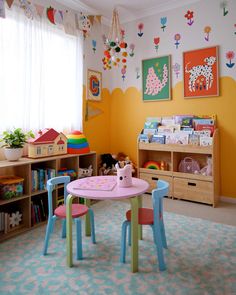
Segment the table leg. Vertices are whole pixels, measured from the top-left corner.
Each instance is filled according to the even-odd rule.
[[[139,204],[138,197],[134,197],[130,199],[131,205],[131,272],[136,273],[134,272],[138,272],[138,241],[139,243],[138,236],[138,212]]]
[[[143,239],[142,230],[142,225],[138,225],[138,234],[139,240],[142,240]],[[142,196],[139,196],[138,199],[138,208],[142,208]]]
[[[67,196],[66,203],[66,236],[67,246],[66,250],[67,258],[67,266],[72,267],[73,263],[73,252],[72,245],[73,247],[72,240],[72,202],[74,197],[70,194]]]
[[[85,235],[87,236],[91,236],[91,231],[90,218],[88,212],[85,216]],[[89,207],[90,207],[91,202],[90,199],[85,199],[85,205]]]

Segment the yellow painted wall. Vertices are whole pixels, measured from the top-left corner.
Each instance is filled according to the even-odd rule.
[[[105,153],[109,152],[110,148],[110,106],[111,104],[110,93],[108,89],[102,89],[102,100],[99,102],[86,101],[86,89],[84,86],[83,97],[83,131],[88,140],[90,147],[90,149],[95,151],[99,154]],[[86,119],[86,106],[87,102],[91,107],[100,109],[102,112],[102,114]]]
[[[125,92],[118,88],[114,89],[111,94],[110,119],[110,152],[115,153],[122,151],[129,155],[132,160],[136,163],[137,145],[137,136],[143,127],[146,117],[155,116],[166,116],[178,114],[193,114],[197,115],[206,114],[217,114],[217,124],[220,131],[220,152],[221,174],[221,196],[236,197],[236,178],[235,174],[236,160],[236,85],[236,81],[229,77],[221,77],[220,84],[221,95],[216,97],[189,99],[184,99],[182,93],[183,83],[179,82],[172,90],[172,100],[159,102],[143,102],[141,96],[141,92],[137,89],[133,87],[128,88]]]

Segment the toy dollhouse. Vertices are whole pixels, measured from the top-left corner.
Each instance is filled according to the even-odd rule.
[[[44,129],[43,131],[39,131],[37,136],[33,139],[28,140],[28,156],[31,158],[38,158],[45,157],[62,154],[66,154],[67,152],[67,138],[63,133],[55,131],[53,128],[49,128],[51,129]]]

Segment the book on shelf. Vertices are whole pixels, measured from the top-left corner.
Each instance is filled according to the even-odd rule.
[[[32,180],[31,182],[32,188],[32,192],[40,190],[45,190],[48,179],[52,178],[56,176],[56,170],[51,168],[49,168],[43,169],[39,168],[31,171],[31,176]]]

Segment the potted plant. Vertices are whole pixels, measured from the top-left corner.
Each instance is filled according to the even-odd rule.
[[[27,132],[23,132],[21,128],[17,128],[12,131],[4,131],[3,134],[2,139],[1,137],[0,141],[4,143],[2,147],[4,147],[4,153],[7,160],[12,161],[16,161],[22,156],[24,144],[26,143],[29,138],[34,138],[34,135],[32,131]]]

